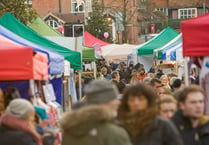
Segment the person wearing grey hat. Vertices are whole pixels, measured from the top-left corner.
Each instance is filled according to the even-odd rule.
[[[106,104],[113,109],[115,110],[113,111],[117,111],[117,110],[120,104],[120,102],[117,98],[117,97],[119,93],[117,87],[111,83],[111,82],[104,79],[100,79],[102,80],[95,80],[89,83],[89,84],[86,88],[85,92],[87,100],[86,100],[88,104]]]
[[[86,88],[85,94],[86,96],[86,100],[81,102],[81,101],[74,105],[72,110],[63,116],[60,122],[60,125],[64,132],[63,137],[62,145],[104,145],[102,144],[109,145],[131,145],[129,137],[126,131],[115,123],[114,121],[117,110],[120,104],[120,100],[117,99],[118,93],[117,87],[109,81],[104,79],[102,80],[94,80],[89,83]]]
[[[0,119],[0,144],[3,145],[39,145],[40,143],[40,138],[38,134],[35,129],[34,123],[35,111],[32,104],[28,101],[24,99],[19,98],[11,101],[7,107],[5,113],[3,113]]]

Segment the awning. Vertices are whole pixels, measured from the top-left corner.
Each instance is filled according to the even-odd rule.
[[[1,45],[0,46],[0,80],[26,80],[33,79],[33,59],[32,61],[33,56],[33,52],[32,48],[24,46],[18,46],[8,42],[1,40],[0,41]]]
[[[178,49],[182,49],[182,34],[180,34],[177,36],[165,45],[162,47],[154,50],[155,59],[157,57],[158,59],[167,60],[176,60],[176,50]],[[182,59],[182,55],[182,54],[179,54],[177,55],[181,55],[181,57],[178,57]]]
[[[26,26],[19,21],[13,16],[9,13],[6,13],[0,20],[0,25],[1,25],[14,33],[25,39],[34,43],[50,50],[55,51],[63,55],[67,61],[68,60],[71,64],[71,67],[75,69],[82,69],[81,58],[81,54],[78,52],[73,51],[59,45],[43,37]]]
[[[21,73],[16,75],[18,76],[16,78],[12,78],[11,80],[25,80],[29,79],[40,80],[48,80],[48,58],[46,54],[39,52],[33,52],[32,50],[32,64],[31,62],[32,68],[31,67],[33,74],[32,78],[27,78],[23,79],[18,77],[22,72],[24,75],[23,71],[25,71],[24,67],[22,67],[22,71],[16,68],[21,66],[18,66],[18,63],[16,64],[16,59],[22,59],[21,57],[25,57],[22,55],[18,55],[14,58],[15,60],[12,59],[10,55],[7,55],[7,59],[10,59],[13,60],[13,64],[11,65],[10,64],[7,65],[8,69],[6,69],[2,72],[7,71],[8,71],[8,76],[5,76],[5,78],[1,78],[0,80],[10,80],[10,76],[10,75],[14,75],[17,73]],[[12,41],[1,35],[0,36],[0,42],[5,46],[10,46],[10,45],[14,47],[14,53],[21,51],[17,49],[22,49],[22,47],[26,47],[21,45],[20,45]],[[2,64],[0,63],[1,67],[3,64],[3,63],[7,62],[8,60],[6,61],[2,61],[1,60]],[[5,49],[7,48],[8,50],[8,52],[10,48],[8,47],[4,47]],[[1,54],[3,49],[4,48],[1,48]],[[31,56],[30,53],[29,56]],[[14,63],[15,67],[13,65]],[[30,46],[29,48],[31,49]],[[15,71],[14,73],[12,72]],[[26,66],[25,64],[24,66]],[[25,54],[26,56],[26,53]],[[20,60],[17,60],[18,61]]]
[[[109,45],[106,46],[102,47],[101,46],[102,51],[102,55],[108,62],[108,60],[117,61],[127,61],[128,56],[132,51],[133,48],[137,46],[136,45],[124,44],[121,45],[117,44],[113,44]]]
[[[84,33],[84,46],[89,47],[93,47],[93,45],[98,44],[101,46],[99,47],[105,46],[111,44],[106,42],[105,42],[95,37],[88,32],[86,30]]]
[[[181,27],[183,35],[182,34],[183,42],[183,55],[184,57],[189,56],[209,56],[209,17],[209,13],[198,17],[187,20],[181,22]]]
[[[15,42],[25,46],[29,46],[33,48],[33,50],[37,51],[42,52],[48,55],[49,61],[49,73],[52,74],[60,74],[64,72],[64,56],[58,53],[47,49],[34,43],[27,40],[17,35],[5,28],[0,25],[0,34],[1,34],[6,37]]]
[[[149,41],[149,42],[142,46],[138,48],[138,55],[152,55],[154,50],[163,46],[166,44],[178,35],[178,33],[176,31],[169,27],[167,27],[167,28],[163,30],[160,34],[153,39]]]
[[[28,23],[28,27],[29,27],[40,34],[40,35],[45,36],[52,36],[63,37],[63,35],[62,35],[51,27],[44,21],[39,17],[36,18],[36,19],[29,24]]]

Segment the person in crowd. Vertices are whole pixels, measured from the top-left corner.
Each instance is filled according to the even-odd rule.
[[[126,73],[126,83],[130,83],[130,81],[132,77],[132,72],[134,68],[133,69],[133,64],[130,64],[125,73]]]
[[[110,80],[112,79],[110,74],[107,73],[107,68],[105,67],[104,66],[101,70],[101,72],[105,79]]]
[[[126,89],[126,83],[124,81],[120,81],[117,85],[118,90],[120,95],[122,95],[123,94],[125,89]]]
[[[117,99],[118,93],[117,88],[110,81],[104,80],[95,80],[89,83],[86,89],[86,100],[81,102],[76,103],[73,107],[73,110],[64,115],[60,122],[61,127],[63,130],[63,138],[62,145],[120,145],[131,145],[131,143],[127,133],[123,128],[115,124],[114,119],[117,115],[117,110],[121,102]]]
[[[161,83],[162,85],[166,87],[170,88],[169,81],[167,75],[163,75],[160,77]]]
[[[161,68],[159,68],[156,73],[156,76],[155,77],[159,79],[160,79],[161,76],[164,75],[164,74]]]
[[[158,87],[159,89],[162,85],[161,86],[161,81],[159,79],[155,78],[150,81],[150,86],[155,90],[153,91],[158,92]]]
[[[194,70],[193,68],[189,77],[190,81],[190,84],[196,84],[196,78],[197,80],[196,73],[196,69],[194,67]]]
[[[178,132],[174,125],[170,121],[163,119],[158,116],[158,110],[156,104],[156,98],[158,98],[157,94],[155,93],[151,87],[144,84],[135,84],[137,85],[130,86],[126,91],[122,99],[122,103],[120,107],[119,112],[118,118],[121,122],[123,126],[128,132],[132,140],[133,145],[183,145],[182,141]]]
[[[120,76],[120,80],[122,80],[126,82],[127,75],[126,70],[126,64],[124,63],[120,63],[120,71],[119,72]]]
[[[160,96],[165,94],[170,95],[172,95],[171,89],[167,87],[162,85],[162,86],[158,88],[158,95]]]
[[[2,113],[3,113],[5,109],[4,105],[5,107],[5,104],[4,99],[5,101],[4,96],[2,89],[0,87],[0,117]]]
[[[159,116],[165,119],[169,119],[168,120],[173,116],[177,109],[177,102],[175,98],[173,96],[169,95],[165,94],[167,95],[164,95],[160,96],[159,100],[156,102],[158,102]]]
[[[149,85],[152,79],[153,78],[147,77],[146,76],[143,80],[143,83],[147,85]]]
[[[173,76],[174,77],[169,76],[170,80],[169,78],[170,82],[170,86],[173,90],[172,86],[175,80],[178,79],[177,77]]]
[[[134,84],[139,83],[138,77],[138,73],[134,68],[131,73],[132,77],[131,76],[130,84]]]
[[[149,73],[148,72],[147,77],[153,78],[151,79],[155,78],[155,74],[153,73]]]
[[[116,86],[118,84],[120,80],[120,76],[118,71],[113,71],[111,74],[112,80],[112,84],[113,82]]]
[[[12,100],[7,107],[5,113],[1,116],[0,121],[0,144],[3,145],[39,145],[41,144],[39,135],[36,131],[34,121],[35,111],[32,104],[29,101],[19,98]]]
[[[152,65],[149,71],[147,72],[150,73],[155,73],[155,64],[153,62]]]
[[[184,83],[183,85],[182,82],[180,79],[176,79],[173,83],[172,87],[173,91],[174,92],[184,87]]]
[[[143,80],[146,76],[147,78],[147,73],[145,73],[145,69],[144,68],[140,68],[142,69],[139,69],[139,73],[138,78],[139,82],[143,82]]]
[[[18,90],[19,89],[17,89],[13,87],[8,87],[5,91],[5,96],[4,94],[5,98],[5,106],[6,108],[9,104],[11,100],[12,102],[12,100],[17,98],[21,98],[20,94]]]
[[[185,87],[180,93],[178,97],[178,101],[180,109],[176,112],[172,118],[173,123],[175,124],[179,131],[181,135],[184,142],[184,145],[208,145],[209,141],[209,117],[204,115],[205,103],[205,95],[204,91],[200,87],[195,85],[190,85],[192,86]]]

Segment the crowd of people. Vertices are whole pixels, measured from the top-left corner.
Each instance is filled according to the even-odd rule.
[[[168,74],[164,74],[161,69],[156,69],[153,65],[147,74],[142,64],[131,65],[127,68],[125,64],[122,63],[118,65],[113,64],[107,65],[105,63],[97,67],[101,73],[100,78],[95,80],[89,77],[84,78],[83,98],[77,102],[73,104],[72,109],[64,114],[58,123],[59,127],[62,131],[62,145],[208,145],[209,141],[209,116],[204,114],[205,106],[205,93],[198,85],[192,84],[188,86],[184,86],[184,80],[178,78],[174,73]],[[4,92],[0,90],[0,145],[53,145],[58,144],[55,134],[50,129],[50,124],[37,109],[33,104],[32,95],[30,101],[22,99],[17,89],[13,88],[9,88]]]
[[[114,64],[107,65],[104,63],[101,67],[101,78],[97,80],[91,80],[86,84],[84,96],[83,100],[76,103],[73,108],[61,121],[61,126],[64,132],[63,141],[63,145],[73,144],[110,144],[155,145],[207,145],[209,142],[209,116],[204,114],[205,108],[205,92],[194,81],[190,81],[191,85],[185,87],[183,77],[179,78],[173,73],[165,74],[159,69],[156,70],[153,65],[147,74],[142,64],[137,64],[136,66],[130,65],[127,69],[125,64],[119,64],[116,68]],[[104,110],[110,113],[108,118],[108,114],[104,115]],[[77,129],[77,133],[73,132]]]

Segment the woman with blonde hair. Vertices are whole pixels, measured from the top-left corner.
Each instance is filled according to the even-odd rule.
[[[162,75],[160,78],[161,83],[162,85],[167,87],[170,88],[168,76],[166,75]]]
[[[135,70],[137,69],[133,69],[131,73],[132,76],[130,82],[131,86],[133,84],[139,83],[138,76],[138,72]]]

